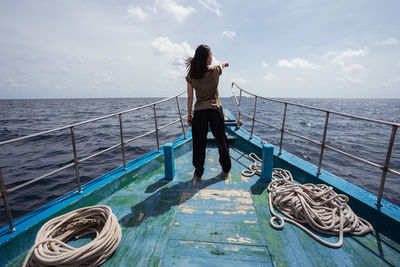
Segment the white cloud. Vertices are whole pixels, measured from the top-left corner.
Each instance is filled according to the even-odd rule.
[[[194,55],[194,51],[186,41],[182,42],[181,44],[170,41],[168,37],[158,37],[151,42],[151,47],[156,54],[165,56],[169,59],[170,63],[175,66],[168,72],[169,78],[182,78],[185,74],[185,59],[189,57]]]
[[[262,64],[261,62],[262,67],[266,68],[270,66],[264,61],[262,61]]]
[[[202,6],[219,16],[223,16],[222,15],[219,9],[219,5],[216,0],[198,0],[198,1]]]
[[[18,87],[19,85],[15,80],[13,77],[9,77],[5,78],[3,77],[0,81],[0,86],[3,87],[3,86],[6,87]]]
[[[363,81],[365,77],[365,69],[363,65],[354,62],[355,58],[365,57],[369,53],[369,49],[367,47],[357,50],[348,49],[341,51],[336,51],[332,50],[322,56],[322,60],[327,63],[333,66],[337,70],[338,74],[337,80],[348,81],[354,83],[358,83]]]
[[[380,83],[379,86],[382,87],[389,87],[398,86],[400,83],[400,75],[396,75],[398,76],[395,76],[385,80],[385,81]]]
[[[67,67],[60,67],[59,70],[60,72],[66,74],[70,73],[70,69]]]
[[[147,20],[150,15],[150,12],[148,8],[148,11],[144,11],[141,7],[130,6],[128,9],[128,14],[132,16],[137,18],[138,19],[143,21]]]
[[[244,78],[240,77],[234,77],[236,78],[232,78],[231,81],[232,82],[239,83],[237,84],[242,84],[247,82]]]
[[[183,6],[178,4],[172,0],[163,0],[161,3],[161,5],[165,10],[173,15],[178,21],[179,22],[183,22],[188,16],[197,11],[192,7],[191,6],[185,7]]]
[[[270,73],[266,74],[263,78],[265,80],[277,80],[278,78],[275,74]]]
[[[378,45],[396,45],[400,43],[400,41],[394,37],[390,37],[385,40],[381,42],[375,43]]]
[[[184,64],[184,61],[186,58],[194,55],[194,49],[192,49],[186,41],[182,42],[181,44],[170,41],[168,37],[158,37],[151,42],[151,46],[154,51],[158,54],[167,56],[171,61],[171,63],[177,65]]]
[[[315,69],[319,68],[319,66],[315,64],[311,63],[304,59],[299,58],[295,58],[291,60],[290,61],[286,59],[282,59],[278,61],[277,66],[280,67],[292,69],[296,68],[311,69]]]
[[[296,77],[296,80],[299,81],[304,81],[304,78],[300,77]]]
[[[236,33],[233,31],[224,31],[223,33],[222,31],[222,36],[232,39],[236,36]]]

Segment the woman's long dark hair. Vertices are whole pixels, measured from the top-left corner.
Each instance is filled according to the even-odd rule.
[[[186,67],[187,67],[190,78],[197,79],[201,79],[207,71],[208,69],[207,64],[207,60],[209,56],[211,51],[209,47],[206,45],[202,44],[197,47],[194,57],[189,57],[191,58],[186,59]]]

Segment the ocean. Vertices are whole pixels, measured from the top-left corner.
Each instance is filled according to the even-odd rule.
[[[0,100],[0,141],[16,138],[129,109],[160,100],[162,98],[113,98],[111,99],[63,99],[29,100]],[[0,147],[0,165],[7,189],[9,189],[74,161],[70,132],[66,129]],[[330,115],[327,136],[327,144],[379,164],[384,165],[392,128],[388,126],[343,117],[336,115]],[[9,194],[8,197],[14,220],[15,220],[66,193],[76,188],[75,169],[72,167]],[[360,116],[399,123],[400,119],[400,99],[279,99],[292,102]],[[332,151],[325,149],[322,168],[335,174],[375,194],[378,192],[382,171]],[[88,124],[78,126],[74,129],[79,160],[120,142],[119,118],[117,116]],[[288,105],[286,129],[320,142],[322,138],[325,119],[325,113]],[[122,164],[121,149],[117,148],[81,163],[79,169],[82,185]],[[124,141],[154,129],[153,108],[145,109],[122,115]],[[318,166],[320,147],[286,133],[284,136],[283,149]],[[281,127],[284,104],[260,100],[257,104],[256,119]],[[155,133],[126,145],[125,151],[127,162],[157,148]],[[157,106],[158,128],[178,117],[175,98]],[[386,182],[383,197],[400,206],[400,177],[389,173]],[[279,146],[280,132],[256,122],[254,134],[274,145]],[[177,123],[159,131],[160,145],[164,144],[182,134],[181,124]],[[389,167],[400,171],[400,138],[398,132]],[[253,115],[254,97],[242,97],[242,112]],[[234,98],[221,98],[222,105],[237,116],[237,107]],[[3,203],[0,202],[0,228],[8,223]],[[178,98],[182,112],[186,115],[186,98]],[[251,130],[251,121],[242,117],[244,129]],[[185,124],[186,131],[190,128]]]

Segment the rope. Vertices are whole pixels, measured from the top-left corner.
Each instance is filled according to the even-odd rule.
[[[261,159],[254,153],[250,153],[249,156],[249,158],[253,160],[255,162],[251,164],[248,169],[242,171],[241,174],[246,177],[250,177],[256,174],[259,175],[261,175],[261,164],[257,162],[261,162]]]
[[[293,183],[293,178],[290,171],[277,168],[273,168],[272,179],[268,186],[269,198],[269,208],[273,216],[270,220],[270,224],[273,228],[278,230],[283,229],[285,221],[295,225],[304,231],[317,241],[326,246],[334,248],[338,248],[342,246],[343,242],[343,234],[364,235],[373,231],[372,225],[367,221],[357,216],[347,204],[349,198],[343,194],[337,194],[332,187],[322,184],[297,184]],[[338,242],[334,243],[328,242],[322,239],[302,224],[307,224],[314,230],[322,234],[339,236]],[[245,175],[251,173],[260,173],[261,165],[254,158],[260,159],[256,156],[252,156],[254,163],[250,165]],[[276,213],[273,206],[274,206],[285,216],[281,216]]]
[[[26,256],[23,266],[74,266],[81,265],[96,266],[100,265],[108,259],[117,247],[121,239],[122,233],[121,228],[116,217],[108,206],[98,205],[100,206],[84,207],[52,219],[43,225],[36,237],[35,243]],[[73,238],[78,239],[89,234],[96,234],[95,238],[89,243],[79,248],[75,248],[65,243]]]

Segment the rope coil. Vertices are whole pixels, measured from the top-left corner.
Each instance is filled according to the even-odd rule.
[[[108,206],[100,205],[99,206],[85,207],[52,219],[43,225],[37,234],[34,245],[27,254],[23,266],[52,266],[56,265],[69,266],[85,265],[92,266],[96,266],[100,265],[107,260],[119,245],[122,235],[121,228],[116,217]],[[65,243],[72,239],[78,239],[89,234],[96,234],[95,238],[89,243],[81,247],[75,248]]]
[[[373,231],[372,225],[367,221],[359,217],[355,214],[347,203],[349,200],[347,196],[343,194],[337,194],[332,187],[322,184],[295,184],[290,171],[277,168],[273,168],[272,179],[268,186],[269,204],[270,211],[273,216],[270,220],[270,225],[276,229],[283,229],[285,221],[294,224],[322,244],[329,247],[336,248],[343,246],[343,233],[355,235],[364,235]],[[250,170],[246,170],[241,174],[246,176],[251,173],[259,174],[261,169],[261,164],[256,162],[261,160],[253,153],[248,156],[255,161],[249,167]],[[314,230],[322,234],[339,236],[338,243],[331,243],[322,239],[302,224],[307,224]],[[274,206],[284,215],[282,216],[275,212]]]

